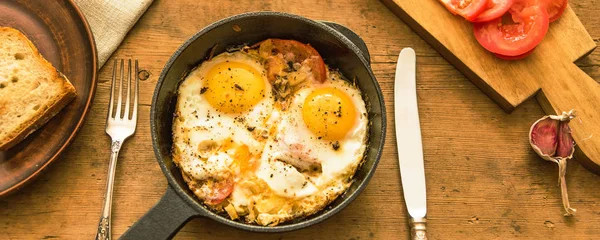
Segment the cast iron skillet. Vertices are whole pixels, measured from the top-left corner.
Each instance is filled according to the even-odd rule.
[[[341,25],[313,21],[302,17],[289,14],[273,12],[256,12],[233,16],[211,24],[189,39],[178,49],[167,63],[158,81],[153,97],[150,120],[154,151],[160,166],[169,183],[166,193],[158,203],[123,235],[121,239],[170,239],[188,221],[194,217],[207,217],[224,224],[241,229],[258,232],[280,232],[300,229],[320,222],[330,217],[344,208],[364,189],[374,172],[380,157],[384,142],[386,123],[385,107],[381,90],[370,68],[368,52],[364,43],[356,34]],[[176,98],[176,90],[181,80],[185,78],[193,67],[205,60],[214,46],[214,55],[224,52],[228,46],[255,43],[268,38],[277,38],[292,39],[311,44],[323,57],[328,65],[340,69],[343,75],[349,79],[355,78],[367,104],[370,123],[369,142],[364,163],[356,172],[353,183],[348,190],[323,210],[313,215],[276,226],[268,227],[248,224],[238,221],[230,220],[227,216],[214,213],[204,206],[187,187],[178,168],[173,164],[170,151],[172,143],[172,121]]]

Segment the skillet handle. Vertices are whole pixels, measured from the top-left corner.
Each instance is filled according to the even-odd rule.
[[[179,196],[172,187],[168,185],[166,192],[156,205],[152,208],[119,238],[125,240],[134,239],[155,240],[172,239],[179,230],[193,217],[201,216],[200,214]]]
[[[334,22],[324,21],[320,21],[323,23],[336,30],[347,38],[358,47],[366,61],[370,64],[370,55],[366,44],[363,39],[354,32],[348,28],[344,26]]]

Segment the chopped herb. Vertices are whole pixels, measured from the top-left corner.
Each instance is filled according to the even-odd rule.
[[[244,91],[244,90],[240,85],[236,83],[235,85],[234,83],[234,85],[237,90]]]
[[[204,94],[208,89],[208,87],[203,87],[202,89],[201,87],[200,94]]]
[[[339,141],[335,141],[332,145],[333,149],[337,151],[340,147]]]

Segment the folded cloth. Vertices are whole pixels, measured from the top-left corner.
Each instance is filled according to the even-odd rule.
[[[143,14],[152,2],[154,0],[75,0],[75,2],[81,10],[86,18],[92,30],[95,39],[98,55],[98,68],[102,67],[107,60],[120,44],[128,32]]]

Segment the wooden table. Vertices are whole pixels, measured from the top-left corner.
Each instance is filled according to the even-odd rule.
[[[398,53],[404,47],[412,47],[417,51],[418,91],[427,178],[429,229],[430,239],[597,239],[600,234],[600,177],[591,173],[574,161],[569,162],[567,178],[572,206],[578,209],[577,216],[570,218],[563,217],[560,190],[557,186],[557,165],[540,159],[530,148],[527,136],[530,125],[544,114],[537,102],[531,99],[510,114],[504,112],[377,0],[273,1],[258,3],[249,0],[233,1],[176,1],[156,0],[131,31],[112,58],[138,57],[142,68],[151,72],[151,77],[141,84],[141,106],[137,134],[124,145],[118,165],[113,203],[113,237],[119,236],[156,203],[165,190],[167,183],[154,157],[149,130],[149,113],[152,93],[161,70],[172,53],[188,38],[211,22],[242,12],[265,10],[289,12],[315,19],[334,21],[347,26],[364,38],[371,53],[373,70],[384,92],[389,115],[386,145],[376,174],[364,192],[345,210],[321,224],[290,233],[270,234],[251,233],[231,228],[206,219],[193,219],[181,230],[176,238],[183,239],[408,239],[407,215],[402,195],[393,127],[393,76]],[[109,138],[104,132],[111,72],[110,66],[100,69],[98,90],[86,123],[69,149],[36,180],[20,191],[0,200],[0,239],[92,239],[95,233],[104,193],[109,156]],[[593,37],[600,41],[600,7],[595,0],[572,0],[570,4]],[[579,61],[578,65],[595,79],[600,79],[600,51],[596,51],[588,57]]]

